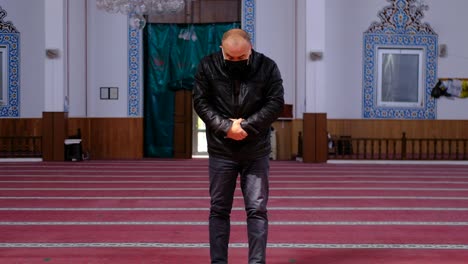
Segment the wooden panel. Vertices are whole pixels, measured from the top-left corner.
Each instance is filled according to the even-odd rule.
[[[299,135],[300,132],[303,136],[303,123],[301,118],[301,120],[297,119],[293,120],[292,121],[291,143],[292,142],[291,148],[291,152],[293,157],[296,157],[298,153]]]
[[[176,23],[181,24],[190,23],[190,19],[191,17],[190,13],[191,7],[191,1],[186,1],[185,9],[182,11],[178,13],[171,14],[167,14],[149,15],[146,20],[150,23]]]
[[[406,132],[406,137],[411,138],[468,138],[468,120],[376,120],[354,119],[329,119],[327,122],[328,131],[335,136],[351,136],[354,138],[358,137],[379,138],[400,138],[403,132]]]
[[[55,112],[54,125],[54,160],[57,161],[61,161],[65,160],[65,149],[64,142],[67,137],[68,125],[68,113],[64,112]]]
[[[194,22],[197,23],[209,23],[232,22],[241,22],[241,10],[242,0],[203,0],[193,2],[194,4],[193,12]]]
[[[322,113],[304,113],[303,129],[304,133],[303,138],[303,162],[316,163],[326,162],[327,158],[327,143],[326,114]]]
[[[91,120],[91,137],[90,158],[95,159],[128,159],[143,158],[143,118],[95,118]]]
[[[42,136],[42,118],[0,118],[0,136]]]
[[[174,129],[174,158],[191,158],[192,154],[192,95],[191,91],[181,90],[176,92],[175,97]]]
[[[326,162],[328,159],[328,148],[327,125],[327,118],[325,113],[317,113],[316,116],[316,120],[315,141],[316,149],[315,147],[316,158],[315,162],[322,163]]]
[[[291,133],[291,127],[292,125],[291,120],[278,120],[272,124],[276,132],[277,154],[277,160],[292,160],[291,145],[292,138]]]
[[[143,118],[71,118],[68,132],[71,135],[75,134],[77,129],[81,127],[82,135],[82,140],[83,150],[89,153],[91,159],[139,159],[143,158]]]
[[[407,138],[449,138],[464,139],[468,138],[468,120],[374,120],[352,119],[327,119],[327,125],[325,133],[329,132],[331,135],[338,136],[366,137],[371,138],[400,138],[405,131]],[[282,159],[288,159],[289,152],[292,157],[297,156],[298,133],[304,131],[302,119],[291,120],[291,132],[285,132],[284,129],[278,130],[277,137],[278,144],[281,145],[280,150]],[[277,121],[273,125],[276,129],[281,128],[281,122]],[[286,140],[283,137],[290,134],[290,138]],[[286,145],[290,144],[290,149],[286,149]]]
[[[148,16],[148,22],[153,23],[178,23],[182,24],[201,23],[211,23],[234,22],[241,22],[241,14],[242,0],[193,0],[191,1],[186,1],[185,11],[179,12],[180,13],[170,14],[152,15]]]
[[[307,163],[311,162],[315,162],[316,158],[315,148],[316,148],[315,138],[316,124],[316,114],[304,113],[303,128],[303,161]]]
[[[42,137],[43,159],[45,161],[64,161],[65,157],[64,152],[64,141],[67,137],[68,125],[68,114],[64,112],[43,112],[42,131]]]
[[[54,127],[53,126],[53,118],[54,118],[52,113],[44,112],[43,115],[42,122],[43,126],[42,139],[42,146],[43,160],[47,161],[49,160],[53,160],[53,133],[49,133],[50,128]]]

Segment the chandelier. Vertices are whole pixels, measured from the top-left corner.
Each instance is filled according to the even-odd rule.
[[[185,0],[96,0],[96,5],[98,9],[103,10],[110,13],[121,13],[129,16],[129,23],[132,28],[138,29],[142,29],[146,24],[146,20],[144,16],[148,15],[167,14],[176,13],[184,9],[185,5]]]

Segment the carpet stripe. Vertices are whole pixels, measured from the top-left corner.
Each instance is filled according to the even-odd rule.
[[[340,211],[468,211],[468,208],[443,208],[421,207],[268,207],[269,211]],[[209,207],[197,208],[189,207],[191,208],[146,208],[104,208],[99,208],[0,208],[0,211],[209,211]],[[232,210],[237,211],[245,211],[245,208],[241,207],[233,207]]]
[[[167,200],[195,200],[199,199],[202,200],[211,199],[207,196],[135,196],[131,197],[127,196],[117,196],[113,197],[107,196],[68,196],[64,197],[59,196],[55,197],[43,196],[9,196],[1,197],[0,195],[0,200],[96,200]],[[336,199],[341,200],[347,200],[351,199],[358,200],[369,200],[367,199],[376,200],[374,199],[391,200],[395,199],[402,200],[468,200],[468,197],[448,197],[426,196],[271,196],[270,194],[269,199],[308,200]],[[243,199],[243,196],[235,196],[234,199]]]
[[[188,188],[180,187],[166,188],[163,187],[159,188],[0,188],[1,191],[197,191],[199,190],[208,191],[209,188],[202,187],[198,188]],[[423,188],[387,187],[271,187],[270,190],[385,190],[408,191],[448,191],[446,192],[455,191],[468,191],[468,188]],[[241,190],[238,187],[237,190]]]
[[[64,175],[60,174],[49,175],[51,174],[41,175],[36,174],[24,175],[0,175],[2,177],[20,178],[24,177],[39,178],[107,178],[133,178],[131,179],[140,178],[203,178],[203,179],[207,178],[207,174],[199,175],[195,176],[195,175],[190,176],[185,174],[181,175],[173,175],[175,174],[167,175],[134,175],[130,176],[126,175],[120,175],[110,174],[108,175],[100,173],[99,175],[84,175],[76,174],[72,175],[68,174]],[[371,174],[363,175],[349,175],[345,173],[340,173],[340,175],[292,175],[288,177],[289,179],[298,178],[305,178],[309,179],[318,178],[368,178],[377,179],[381,178],[400,179],[406,179],[410,176],[406,175],[401,176],[389,175],[369,175]],[[420,179],[418,178],[427,179],[468,179],[468,176],[440,175],[442,176],[423,176],[411,175],[411,178]],[[284,175],[270,175],[270,179],[273,178],[284,178]]]
[[[134,257],[142,257],[140,262],[175,263],[206,263],[209,258],[208,225],[209,198],[208,193],[208,160],[145,160],[129,161],[44,162],[39,164],[9,164],[0,171],[0,223],[0,255],[11,257],[11,263],[29,263],[23,256],[34,258],[44,256],[41,261],[64,256],[62,262],[85,263],[78,258],[87,255],[92,263],[104,263],[100,259],[112,256],[120,259],[107,263],[136,263]],[[466,166],[432,165],[362,165],[307,164],[292,162],[271,162],[270,186],[272,190],[269,203],[271,232],[268,248],[278,248],[269,252],[271,263],[335,263],[339,257],[359,263],[385,262],[375,254],[365,260],[362,256],[381,249],[392,263],[407,263],[416,259],[422,264],[443,256],[443,263],[451,263],[458,258],[463,264],[468,252],[466,233],[468,229],[468,171]],[[229,263],[244,263],[248,249],[243,199],[238,188],[236,192],[232,218],[231,248],[240,248]],[[145,249],[152,254],[152,262],[141,254]],[[410,258],[394,258],[412,254]],[[384,249],[399,249],[396,253]],[[340,251],[338,249],[363,249]]]
[[[63,174],[63,170],[73,174],[79,172],[83,173],[87,171],[95,171],[98,170],[103,173],[133,174],[138,173],[153,173],[162,174],[167,173],[171,175],[175,173],[186,173],[191,174],[198,173],[203,175],[207,175],[207,171],[206,168],[198,169],[173,167],[167,170],[154,169],[148,170],[128,169],[129,167],[122,169],[107,169],[98,167],[93,170],[90,168],[86,168],[86,170],[71,169],[69,167],[61,169],[59,168],[53,169],[16,169],[13,171],[8,171],[7,169],[3,169],[0,173],[0,175],[16,174],[21,173],[34,173],[38,172],[43,173],[59,173]],[[332,170],[320,171],[312,169],[310,170],[302,170],[294,168],[283,170],[272,168],[271,173],[275,175],[280,174],[297,174],[318,173],[326,175],[331,174],[344,173],[344,175],[352,175],[365,173],[369,174],[368,171],[363,171],[355,170],[352,172],[346,172],[346,170]],[[446,170],[433,170],[422,173],[419,171],[415,171],[417,175],[442,175],[446,174]],[[379,175],[384,175],[388,173],[393,174],[407,174],[411,172],[411,170],[404,170],[400,171],[394,170],[385,172],[383,171],[377,173],[374,171],[369,172]],[[450,174],[457,174],[466,175],[466,171],[461,170],[459,171],[451,171]]]
[[[299,181],[290,180],[286,181],[281,181],[271,180],[270,184],[282,183],[291,184],[301,184],[308,183],[312,184],[321,183],[350,183],[355,184],[359,183],[368,184],[372,183],[387,184],[430,184],[428,185],[437,184],[444,184],[463,185],[468,184],[468,181],[460,182],[462,181],[382,181],[346,180],[347,181],[339,180],[321,180]],[[154,183],[155,184],[181,184],[181,180],[173,181],[77,181],[79,180],[71,181],[52,180],[44,181],[1,181],[0,179],[0,183],[22,183],[20,184],[29,183],[67,183],[74,184],[79,183],[88,184],[97,183],[102,184],[102,183],[111,185],[116,184],[139,184],[143,183],[148,184]],[[183,181],[183,184],[207,184],[208,180],[203,181]]]
[[[405,221],[312,221],[270,221],[268,225],[275,226],[468,226],[468,222],[439,222]],[[67,222],[53,221],[44,221],[42,222],[0,222],[0,226],[62,226],[67,225],[79,226],[100,225],[104,226],[125,225],[132,225],[173,226],[208,226],[208,222],[204,221],[146,221],[126,221],[104,222],[106,221],[98,222],[75,222],[71,221]],[[231,225],[236,226],[245,226],[247,222],[241,221],[231,221]]]
[[[0,243],[0,248],[209,248],[209,243],[135,243],[129,242],[127,243]],[[444,250],[468,250],[468,245],[458,244],[445,244],[441,245],[435,244],[303,244],[281,243],[268,243],[267,247],[272,248],[310,249],[421,249]],[[248,248],[248,243],[230,243],[229,248]]]

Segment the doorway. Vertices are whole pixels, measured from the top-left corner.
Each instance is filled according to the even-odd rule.
[[[191,47],[187,47],[187,41],[183,44],[183,50],[191,52],[181,55],[182,51],[161,50],[162,56],[166,56],[164,60],[160,60],[154,57],[148,58],[147,47],[150,43],[145,33],[145,46],[145,112],[144,116],[145,122],[145,132],[144,139],[145,157],[187,158],[207,156],[206,127],[193,110],[191,103],[191,87],[193,83],[193,76],[196,69],[196,65],[203,56],[219,50],[222,33],[231,28],[240,28],[242,0],[193,0],[186,2],[185,11],[178,14],[167,15],[149,16],[147,28],[151,27],[151,24],[177,26],[183,28],[191,28],[187,32],[195,33],[196,37],[186,38],[187,34],[173,31],[172,36],[177,35],[178,39],[166,46],[173,49],[182,37],[186,40],[205,39],[197,44],[191,43]],[[151,86],[167,77],[171,79],[171,74],[166,72],[165,77],[157,76],[152,81],[148,81],[147,75],[155,69],[150,66],[158,65],[162,62],[177,67],[184,65],[186,70],[182,79],[173,79],[166,82],[172,86],[161,95],[165,98],[157,100],[159,96],[151,93]],[[177,62],[173,63],[169,62],[171,56],[166,55],[177,54],[185,61],[183,63]],[[157,105],[162,105],[164,109],[147,106],[147,97],[155,101]],[[212,34],[208,36],[201,32],[197,32],[197,28],[210,28],[218,28],[218,29],[201,30]],[[154,42],[161,47],[161,38]],[[167,122],[161,124],[162,120],[168,121],[172,120],[172,124]],[[189,67],[187,68],[187,58],[190,58]],[[174,102],[173,107],[167,104],[172,101]],[[157,111],[146,111],[146,109],[157,109]],[[161,114],[164,117],[157,116]]]
[[[193,128],[192,129],[193,133],[192,138],[193,138],[192,153],[192,157],[207,157],[208,155],[207,149],[206,132],[206,128],[205,124],[193,110],[192,119]]]

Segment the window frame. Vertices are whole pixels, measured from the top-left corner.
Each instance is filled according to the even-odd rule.
[[[9,73],[8,61],[9,55],[8,46],[4,45],[0,45],[0,75],[1,73],[0,80],[0,105],[4,105],[7,104],[8,100],[9,78],[8,79]]]
[[[424,85],[425,73],[425,59],[424,61],[425,54],[424,49],[420,48],[402,48],[382,47],[378,47],[377,52],[377,106],[382,107],[392,107],[413,108],[424,107],[425,93]],[[417,92],[418,90],[417,102],[390,101],[384,101],[382,97],[383,93],[383,82],[384,78],[383,73],[383,56],[387,54],[403,54],[418,55],[418,83]]]

